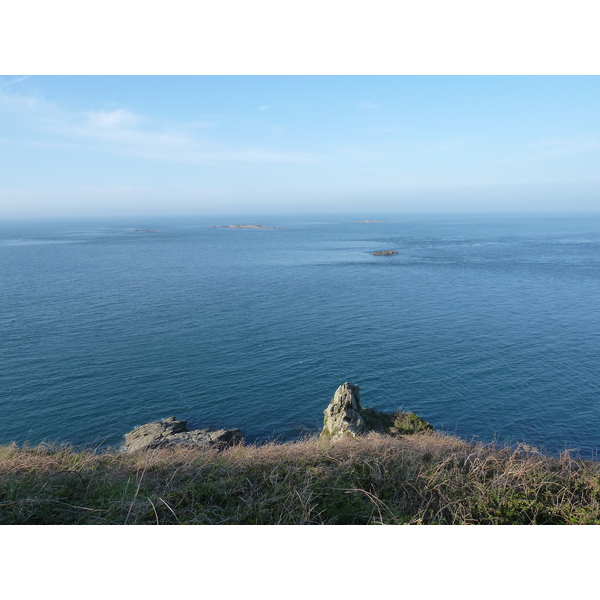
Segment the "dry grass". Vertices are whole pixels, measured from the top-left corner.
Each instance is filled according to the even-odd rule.
[[[448,435],[430,433],[397,437],[373,435],[332,445],[312,438],[291,443],[233,447],[223,452],[177,448],[130,455],[113,452],[76,451],[66,447],[0,447],[0,523],[9,524],[349,524],[588,524],[600,522],[600,463],[580,460],[567,454],[555,457],[481,444],[470,444]]]

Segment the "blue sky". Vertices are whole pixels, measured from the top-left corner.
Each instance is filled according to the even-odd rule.
[[[361,212],[367,216],[390,212],[547,212],[598,211],[600,202],[600,78],[596,76],[329,76],[5,76],[0,78],[0,218],[19,217],[166,214]]]

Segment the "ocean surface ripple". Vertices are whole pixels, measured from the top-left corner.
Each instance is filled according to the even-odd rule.
[[[383,410],[411,409],[439,428],[469,439],[514,443],[523,441],[553,453],[573,448],[585,456],[595,456],[600,445],[600,217],[417,216],[386,215],[383,223],[353,223],[364,215],[300,216],[261,216],[259,223],[287,229],[254,230],[213,228],[208,225],[243,222],[239,217],[139,218],[87,221],[7,221],[0,224],[0,443],[66,442],[84,446],[119,445],[132,427],[172,415],[188,419],[192,427],[240,427],[249,441],[286,440],[320,429],[323,411],[338,385],[346,381],[360,385],[363,404]],[[371,256],[372,250],[397,250],[394,256]]]

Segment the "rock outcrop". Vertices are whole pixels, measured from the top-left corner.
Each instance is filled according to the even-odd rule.
[[[324,412],[325,417],[323,429],[321,433],[321,437],[331,439],[331,441],[336,441],[344,437],[356,437],[368,432],[360,402],[359,387],[355,385],[345,382],[336,391],[334,396],[329,405]]]
[[[239,429],[223,429],[215,431],[207,429],[187,430],[187,420],[176,420],[174,416],[164,420],[150,423],[137,428],[125,435],[124,450],[129,453],[145,450],[178,446],[193,447],[208,447],[223,449],[229,446],[243,443],[243,437]]]
[[[371,255],[376,256],[387,256],[396,255],[400,254],[396,251],[392,250],[387,250],[383,251],[377,251],[371,252]]]
[[[360,403],[360,391],[358,386],[346,382],[337,389],[333,398],[324,412],[324,425],[320,437],[334,442],[348,437],[353,438],[373,432],[396,436],[434,430],[432,426],[414,413],[400,411],[394,414],[385,413],[369,408],[363,408]]]

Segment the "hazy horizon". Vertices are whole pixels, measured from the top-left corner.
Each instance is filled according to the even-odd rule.
[[[363,213],[368,217],[377,213],[596,213],[600,206],[600,114],[600,80],[593,76],[7,76],[0,78],[0,150],[2,154],[0,193],[0,219],[38,217],[89,217],[144,215],[280,214]]]

